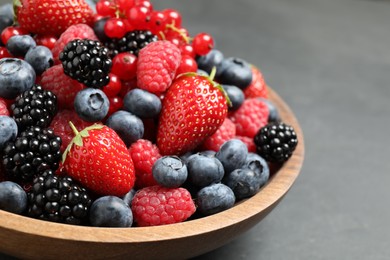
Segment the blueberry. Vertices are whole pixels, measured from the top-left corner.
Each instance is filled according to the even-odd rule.
[[[227,186],[221,183],[217,183],[203,188],[197,193],[197,209],[204,215],[211,215],[225,210],[230,208],[234,206],[235,200],[235,196],[232,190]]]
[[[6,45],[6,47],[10,54],[11,54],[16,57],[24,57],[28,51],[30,49],[36,46],[36,43],[33,38],[29,35],[16,35],[11,37],[8,41]]]
[[[198,69],[196,73],[199,75],[209,77],[209,73],[206,72],[206,71],[199,69]]]
[[[100,19],[94,23],[93,29],[95,34],[101,42],[107,42],[109,41],[109,37],[105,34],[104,29],[104,27],[106,23],[109,18],[110,17],[106,17],[101,19]]]
[[[130,208],[131,204],[131,203],[133,199],[136,192],[136,190],[135,189],[131,189],[129,192],[124,195],[123,200],[127,205],[129,205]]]
[[[223,88],[226,92],[233,106],[229,107],[229,110],[233,111],[238,109],[242,104],[244,102],[245,98],[244,92],[239,88],[235,86],[229,85],[222,85]]]
[[[7,27],[12,25],[14,20],[13,4],[8,3],[1,6],[0,7],[0,33]],[[1,44],[1,38],[0,40],[0,46]]]
[[[0,97],[8,99],[13,99],[17,97],[21,93],[32,88],[36,78],[35,72],[31,65],[23,60],[15,58],[4,58],[0,60]]]
[[[193,154],[188,160],[187,164],[189,179],[193,184],[199,187],[204,187],[209,185],[213,183],[219,183],[222,179],[224,175],[224,169],[222,164],[217,158],[213,157],[209,157],[204,155],[198,154]]]
[[[252,71],[249,63],[239,58],[228,58],[223,60],[219,67],[217,67],[217,71],[219,71],[216,76],[216,80],[222,84],[233,85],[243,89],[247,87],[251,84],[252,80]]]
[[[269,110],[268,122],[270,123],[273,122],[280,122],[281,120],[278,110],[274,104],[273,103],[273,102],[267,99],[263,98],[257,98],[266,104]]]
[[[27,195],[26,193],[21,186],[16,183],[9,181],[5,181],[0,183],[0,209],[3,210],[14,213],[19,214],[23,213],[26,210],[27,206]]]
[[[92,226],[103,227],[131,227],[133,222],[133,215],[131,210],[129,206],[121,199],[117,197],[113,196],[105,196],[101,197],[94,201],[90,209],[89,219]]]
[[[212,49],[207,55],[198,57],[197,60],[198,68],[208,73],[209,75],[211,72],[213,67],[216,67],[217,69],[224,59],[224,56],[222,52],[216,49]],[[217,75],[218,73],[218,68],[217,70]]]
[[[207,150],[199,152],[199,154],[207,157],[215,157],[216,153],[215,151],[211,150]]]
[[[142,138],[144,133],[144,125],[141,119],[134,115],[128,112],[123,110],[119,110],[110,116],[106,121],[106,125],[115,130],[116,132],[121,138],[127,146],[129,146],[136,141]]]
[[[16,123],[14,119],[8,116],[0,116],[0,130],[1,128],[0,135],[0,152],[4,148],[6,143],[9,141],[13,141],[16,137],[17,136],[18,128]]]
[[[47,47],[43,46],[37,46],[30,49],[29,50],[26,54],[24,60],[30,64],[34,69],[36,73],[36,75],[40,75],[47,69],[52,66],[54,62],[52,52]]]
[[[126,94],[123,100],[124,105],[124,109],[136,115],[141,118],[156,118],[160,114],[161,108],[161,101],[159,97],[147,91],[140,89],[133,89]]]
[[[242,169],[237,169],[226,175],[223,180],[223,183],[230,187],[233,191],[235,195],[237,200],[238,200],[255,195],[260,189],[261,185],[261,175],[256,172],[248,168]]]
[[[74,102],[74,107],[76,112],[80,118],[86,121],[93,122],[99,121],[103,119],[107,115],[109,108],[109,101],[107,97],[103,91],[99,89],[89,88],[85,88],[77,93]]]
[[[270,174],[270,170],[267,162],[264,158],[259,155],[255,153],[248,153],[248,155],[245,163],[243,167],[243,168],[247,168],[250,169],[256,173],[260,175],[260,186],[262,186],[268,181]]]
[[[175,156],[165,156],[158,159],[154,164],[152,170],[153,176],[157,183],[164,187],[171,188],[175,188],[179,187],[186,181],[188,174],[186,165],[179,157]]]
[[[226,174],[231,172],[236,169],[238,169],[242,167],[246,161],[246,160],[248,153],[248,149],[246,145],[240,140],[236,139],[232,139],[228,141],[227,141],[221,146],[219,151],[217,152],[216,157],[219,161],[220,160],[224,167],[225,171]]]

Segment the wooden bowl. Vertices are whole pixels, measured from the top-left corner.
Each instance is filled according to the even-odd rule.
[[[233,208],[214,215],[181,223],[169,225],[152,227],[118,228],[103,228],[74,226],[43,221],[17,215],[0,210],[0,252],[20,258],[37,259],[59,259],[63,258],[82,259],[184,259],[196,256],[218,248],[249,229],[263,219],[280,201],[292,185],[299,173],[303,162],[304,154],[304,143],[302,131],[293,113],[280,97],[270,89],[270,98],[278,108],[283,121],[293,126],[298,134],[298,145],[291,158],[274,173],[269,181],[258,194],[237,204]]]

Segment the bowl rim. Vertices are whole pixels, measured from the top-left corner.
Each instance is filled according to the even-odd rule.
[[[135,243],[152,242],[176,239],[198,235],[231,226],[253,217],[268,209],[272,209],[272,206],[280,201],[288,191],[298,176],[302,167],[304,158],[304,142],[302,130],[295,116],[289,107],[275,91],[268,87],[269,98],[277,107],[282,119],[282,121],[294,127],[298,137],[298,144],[294,152],[288,161],[281,166],[272,176],[265,186],[255,195],[238,203],[229,209],[213,215],[174,224],[148,227],[110,228],[83,226],[79,226],[50,222],[31,218],[0,210],[0,231],[5,230],[18,233],[21,235],[25,234],[61,240],[82,241],[96,243]]]

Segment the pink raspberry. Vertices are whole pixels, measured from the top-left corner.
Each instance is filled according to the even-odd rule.
[[[98,39],[94,32],[92,28],[85,24],[77,24],[69,27],[66,31],[62,33],[60,37],[56,42],[52,50],[54,60],[55,64],[60,64],[59,57],[60,51],[61,53],[67,43],[75,39],[83,39],[98,40]]]
[[[84,121],[78,117],[77,113],[73,110],[60,110],[53,119],[50,125],[56,135],[60,136],[60,137],[62,141],[61,148],[61,152],[64,152],[66,148],[74,136],[74,133],[69,124],[69,120],[70,121],[74,124],[78,131],[82,130],[86,127],[91,125],[94,123]]]
[[[0,97],[0,116],[3,115],[8,116],[10,115],[9,111],[7,107],[7,103],[4,99]]]
[[[143,139],[139,139],[134,143],[130,146],[129,150],[132,160],[134,164],[136,179],[136,188],[142,188],[150,186],[156,185],[158,184],[154,178],[153,179],[152,168],[154,164],[161,156],[157,147],[157,146],[152,143],[148,140]]]
[[[156,185],[144,188],[138,191],[135,195],[132,201],[132,208],[134,219],[139,226],[153,226],[176,223],[182,222],[189,218],[194,213],[196,209],[194,202],[189,191],[183,188],[167,188]]]
[[[168,41],[158,41],[147,44],[147,46],[140,50],[137,65],[137,79],[138,87],[158,95],[166,91],[171,84],[174,78],[176,71],[180,64],[181,60],[181,53],[179,47]]]
[[[254,139],[249,137],[243,136],[236,136],[233,138],[241,140],[247,147],[248,148],[248,152],[256,153],[256,146],[254,142]]]
[[[228,118],[225,118],[225,119],[223,123],[214,134],[207,138],[202,145],[203,150],[208,150],[219,151],[219,150],[223,143],[224,143],[229,140],[234,138],[236,134],[236,127],[234,123]]]
[[[57,103],[60,108],[64,108],[73,109],[73,102],[75,97],[79,91],[86,87],[83,84],[71,78],[64,73],[62,65],[56,65],[51,67],[45,71],[42,75],[40,82],[44,89],[52,91],[57,97]]]
[[[236,126],[236,134],[241,136],[245,136],[253,138],[261,127],[265,126],[268,122],[268,118],[269,112],[268,106],[263,102],[255,98],[249,98],[251,99],[246,99],[239,109],[230,115],[230,118]]]
[[[259,97],[264,98],[268,98],[268,91],[266,83],[264,79],[263,75],[259,69],[254,66],[252,66],[252,81],[251,83],[244,91],[245,98],[254,98]]]

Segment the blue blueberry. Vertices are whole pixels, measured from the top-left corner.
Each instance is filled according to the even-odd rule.
[[[75,110],[79,117],[86,121],[92,122],[96,122],[101,120],[107,115],[109,108],[109,101],[107,97],[103,91],[99,89],[91,88],[85,88],[77,93],[74,102],[74,106]]]
[[[231,102],[232,106],[228,108],[230,109],[229,110],[233,111],[238,109],[242,104],[244,102],[245,98],[244,92],[239,88],[235,86],[229,85],[222,85],[223,88],[226,92]]]
[[[131,189],[128,193],[127,192],[123,198],[123,201],[130,207],[131,207],[131,203],[133,199],[136,192],[136,190],[135,189]]]
[[[199,187],[204,187],[209,185],[213,183],[219,183],[222,179],[224,175],[224,169],[222,163],[218,159],[214,157],[210,157],[200,154],[193,154],[188,160],[187,164],[189,179],[191,183]]]
[[[3,210],[14,213],[19,214],[23,213],[26,210],[27,206],[27,202],[28,198],[26,193],[21,186],[16,183],[9,181],[5,181],[0,183],[0,210]]]
[[[249,63],[239,58],[228,58],[223,60],[219,67],[216,69],[220,71],[216,76],[216,80],[222,84],[233,85],[243,89],[249,86],[252,81],[252,71]]]
[[[18,128],[16,123],[14,119],[12,117],[6,116],[0,116],[0,130],[1,128],[0,135],[0,151],[4,149],[5,145],[8,141],[13,141],[16,137],[18,132]]]
[[[190,151],[191,152],[187,152],[180,156],[180,159],[186,164],[187,164],[189,157],[193,155],[194,153]]]
[[[276,107],[273,103],[273,102],[268,99],[262,98],[257,98],[260,100],[265,103],[268,107],[269,111],[268,121],[269,123],[274,122],[280,122],[281,120],[278,109]]]
[[[186,181],[188,174],[186,165],[179,157],[175,156],[165,156],[158,159],[154,164],[152,170],[153,176],[157,183],[164,187],[171,188],[175,188],[179,187]]]
[[[236,139],[231,139],[223,144],[220,148],[216,155],[216,158],[221,161],[221,162],[224,167],[224,169],[226,174],[231,172],[236,169],[240,168],[245,164],[248,153],[248,149],[246,145],[240,140]]]
[[[43,46],[37,46],[28,50],[28,51],[25,56],[24,60],[30,64],[34,69],[36,73],[36,75],[40,75],[47,69],[52,66],[54,62],[52,52],[47,47]]]
[[[233,191],[237,200],[253,196],[260,190],[261,184],[261,180],[260,175],[256,172],[248,168],[242,169],[237,169],[226,175],[223,180],[223,183],[230,187]]]
[[[201,155],[203,155],[207,157],[214,157],[216,156],[216,152],[212,150],[205,150],[198,153]]]
[[[211,72],[213,67],[214,67],[218,68],[222,62],[224,60],[224,56],[222,52],[216,49],[213,49],[206,55],[198,57],[197,60],[198,68],[208,73],[209,75]],[[217,70],[217,75],[218,73],[218,69]]]
[[[262,187],[268,180],[270,175],[270,171],[269,166],[266,160],[259,155],[255,153],[248,153],[248,155],[245,163],[243,167],[243,168],[247,168],[250,169],[260,176],[260,187]]]
[[[140,89],[133,89],[126,94],[123,100],[124,105],[124,109],[136,115],[141,118],[156,118],[159,116],[161,109],[161,101],[159,97],[147,91]]]
[[[116,132],[121,138],[128,147],[133,143],[142,138],[144,133],[144,125],[141,119],[134,115],[128,112],[123,110],[119,110],[110,116],[106,121],[106,125],[115,130]]]
[[[8,99],[13,99],[17,97],[21,93],[27,90],[31,89],[35,82],[36,76],[35,72],[31,65],[25,61],[20,59],[14,58],[4,58],[0,60],[0,97]]]
[[[196,203],[197,201],[197,209],[204,215],[210,215],[221,212],[234,206],[235,200],[235,196],[232,190],[227,186],[221,183],[213,184],[209,186],[202,188],[197,194]]]
[[[16,57],[24,57],[28,51],[30,49],[36,46],[36,42],[35,41],[30,35],[16,35],[11,37],[8,41],[6,45],[6,47],[10,54],[11,54]]]
[[[115,196],[105,196],[101,197],[94,201],[90,208],[89,219],[92,226],[103,227],[131,227],[133,223],[133,215],[131,210],[129,206],[121,199]]]
[[[10,3],[6,3],[8,4],[1,5],[0,8],[0,33],[7,27],[12,25],[14,20],[14,18],[13,5]],[[0,46],[1,44],[1,38],[0,40]]]

